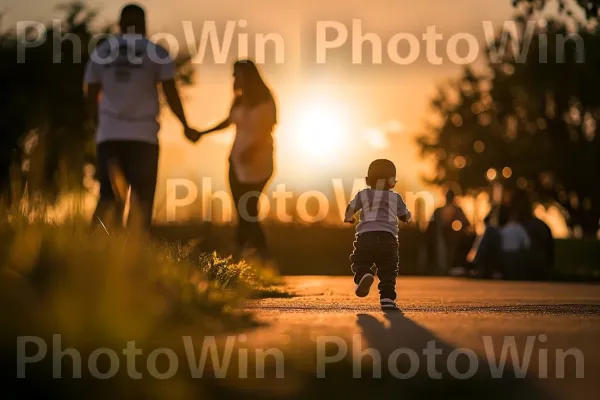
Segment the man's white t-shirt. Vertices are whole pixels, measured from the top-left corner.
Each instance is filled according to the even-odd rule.
[[[157,144],[159,128],[158,116],[160,111],[157,83],[163,81],[174,79],[176,67],[173,60],[164,48],[139,35],[126,34],[109,38],[92,52],[85,74],[85,82],[89,84],[102,84],[102,92],[99,110],[99,125],[95,142],[130,140]]]

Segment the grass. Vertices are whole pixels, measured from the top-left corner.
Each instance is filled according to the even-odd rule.
[[[240,311],[240,307],[248,297],[281,296],[286,294],[274,287],[277,279],[273,273],[247,263],[198,252],[186,245],[152,242],[134,234],[107,235],[102,229],[92,233],[86,223],[72,222],[59,225],[17,217],[0,221],[0,370],[13,372],[16,355],[15,341],[18,336],[38,336],[51,343],[54,334],[61,334],[62,348],[73,347],[85,355],[100,347],[122,350],[133,339],[146,355],[153,349],[164,347],[170,348],[185,335],[196,337],[233,332],[257,326],[251,314]],[[51,356],[29,369],[28,380],[8,382],[5,392],[22,397],[68,398],[79,385],[91,394],[98,389],[97,398],[105,398],[118,393],[120,398],[133,397],[171,398],[172,394],[189,390],[190,381],[175,379],[169,383],[169,388],[162,397],[152,383],[142,385],[116,379],[107,382],[83,379],[81,383],[71,380],[46,382],[55,370]]]
[[[4,398],[58,398],[63,399],[150,398],[154,399],[229,398],[257,399],[266,397],[291,399],[344,397],[348,398],[387,397],[425,398],[461,394],[505,398],[529,392],[527,381],[506,382],[484,378],[465,381],[433,381],[421,376],[405,382],[384,374],[382,379],[352,379],[353,366],[348,359],[328,369],[327,379],[315,379],[315,347],[308,331],[299,328],[282,349],[286,356],[285,380],[276,379],[273,362],[266,364],[266,379],[252,378],[253,370],[249,371],[250,379],[236,379],[240,353],[234,353],[227,379],[216,379],[209,373],[202,379],[190,379],[181,342],[182,336],[194,337],[195,354],[200,355],[204,337],[216,335],[222,355],[225,335],[237,335],[257,326],[251,315],[238,310],[246,299],[260,297],[287,297],[292,296],[275,285],[278,277],[269,270],[204,252],[194,241],[151,242],[133,234],[107,235],[104,231],[90,232],[87,225],[77,222],[60,225],[14,218],[0,223],[0,374]],[[74,348],[82,354],[83,363],[96,348],[109,348],[120,354],[128,342],[134,341],[146,359],[153,350],[163,347],[175,351],[180,361],[180,373],[166,381],[147,377],[138,381],[126,376],[125,360],[121,358],[121,367],[117,376],[108,380],[100,380],[84,374],[82,379],[51,379],[57,368],[51,354],[52,334],[61,334],[61,349]],[[28,366],[26,380],[14,380],[16,352],[15,338],[24,335],[42,337],[49,345],[48,356],[40,362]],[[389,335],[397,339],[415,337],[430,340],[425,332],[408,318],[391,321],[397,328]],[[364,335],[373,335],[373,346],[381,341],[383,326],[364,326]],[[73,373],[73,363],[69,356],[64,356],[60,365],[66,377]],[[319,264],[316,259],[313,268],[322,267],[329,254],[323,253]],[[144,371],[144,362],[139,359],[138,369]],[[372,375],[367,365],[365,376]],[[161,363],[160,372],[167,369]]]
[[[211,260],[210,264],[193,263],[177,258],[172,248],[127,235],[109,236],[100,232],[91,234],[86,226],[78,224],[54,225],[37,222],[26,224],[5,222],[0,228],[0,240],[3,244],[0,262],[4,284],[8,286],[3,293],[15,296],[14,300],[24,303],[33,301],[34,308],[41,308],[56,321],[69,325],[63,317],[73,320],[92,316],[104,331],[111,331],[109,316],[111,321],[127,321],[127,326],[138,326],[141,331],[165,318],[176,318],[187,322],[201,316],[202,324],[216,328],[213,319],[218,320],[219,330],[236,324],[240,317],[233,310],[245,297],[245,291],[236,289],[243,286],[250,290],[258,278],[246,270],[251,267],[244,265],[244,272],[238,272],[236,281],[230,279],[242,264],[231,265],[215,256],[207,256],[205,261]]]
[[[280,283],[279,277],[273,269],[256,263],[252,263],[244,260],[239,261],[235,261],[230,257],[225,258],[218,256],[216,252],[209,253],[205,253],[177,243],[169,246],[174,257],[179,260],[184,260],[190,263],[205,276],[208,280],[218,282],[221,287],[227,289],[234,289],[249,292],[255,296],[259,293],[268,293],[276,285]]]
[[[301,225],[266,222],[264,228],[270,248],[282,275],[351,275],[349,256],[351,254],[355,231],[352,226],[333,226],[322,224]],[[600,241],[592,239],[555,239],[556,249],[556,259],[553,280],[586,280],[597,281],[600,276]],[[233,241],[234,227],[213,225],[208,223],[182,224],[155,226],[155,234],[168,240],[187,240],[195,238],[205,238],[201,245],[205,252],[217,251],[218,254],[229,254],[232,250],[230,246]],[[399,250],[400,256],[399,275],[435,275],[439,274],[434,265],[434,250],[428,246],[425,234],[413,227],[402,227],[399,232]]]

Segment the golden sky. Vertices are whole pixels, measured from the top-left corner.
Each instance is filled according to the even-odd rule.
[[[510,0],[369,0],[209,0],[141,0],[148,12],[150,33],[169,32],[178,37],[183,48],[183,20],[192,24],[198,42],[206,21],[215,21],[220,30],[229,21],[246,20],[247,28],[237,28],[236,33],[278,34],[284,42],[284,63],[268,62],[262,68],[264,76],[276,94],[281,119],[276,134],[278,168],[275,183],[286,183],[292,188],[308,188],[330,183],[332,178],[353,179],[363,177],[370,160],[380,157],[391,158],[398,165],[398,179],[407,190],[423,190],[419,174],[428,167],[419,159],[414,139],[428,117],[428,103],[437,85],[458,74],[461,67],[448,60],[445,49],[449,37],[458,33],[468,33],[484,43],[483,21],[490,21],[497,27],[510,18],[513,12]],[[223,184],[227,166],[227,154],[231,141],[231,132],[204,138],[196,145],[188,145],[170,113],[164,112],[162,135],[161,181],[168,177],[187,178],[198,181],[204,176],[214,177],[216,187]],[[238,56],[233,50],[223,65],[208,61],[196,65],[196,84],[183,92],[188,119],[192,125],[203,128],[220,121],[227,113],[231,99],[231,64]],[[383,65],[353,65],[351,61],[352,19],[361,21],[363,33],[377,34],[383,42]],[[8,0],[4,0],[9,13],[3,22],[3,30],[22,20],[48,21],[59,14],[54,9],[54,2],[46,0]],[[343,50],[332,50],[324,66],[315,64],[317,24],[321,21],[343,24],[348,29],[349,39]],[[419,37],[421,57],[409,65],[398,65],[386,58],[387,40],[400,31]],[[442,65],[431,65],[426,58],[425,43],[420,39],[430,25],[444,36],[437,46],[437,52],[443,59]],[[88,1],[99,8],[101,25],[116,20],[123,1]],[[371,57],[371,45],[362,46],[363,61]],[[310,144],[318,139],[325,144],[316,150]],[[405,44],[400,46],[399,54],[409,52]]]

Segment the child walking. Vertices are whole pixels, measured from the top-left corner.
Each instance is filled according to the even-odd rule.
[[[365,297],[369,294],[370,288],[374,282],[374,266],[379,280],[379,291],[382,310],[398,310],[396,303],[396,281],[399,257],[398,252],[398,220],[408,223],[411,216],[401,196],[397,193],[392,191],[396,184],[396,167],[391,161],[384,159],[377,159],[370,164],[366,181],[368,188],[360,191],[347,207],[345,215],[345,222],[352,223],[356,222],[354,215],[359,212],[359,222],[356,227],[356,235],[354,243],[354,250],[350,258],[356,286],[355,292],[358,297]]]

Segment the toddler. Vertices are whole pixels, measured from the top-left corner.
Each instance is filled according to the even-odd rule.
[[[356,222],[354,215],[359,212],[359,222],[356,227],[356,234],[353,253],[350,257],[356,287],[355,292],[358,297],[367,297],[374,280],[373,266],[380,281],[378,286],[380,297],[381,306],[383,310],[398,310],[396,303],[396,281],[399,257],[398,252],[398,220],[408,223],[411,215],[400,195],[392,191],[396,184],[396,167],[391,161],[384,159],[379,159],[372,162],[369,167],[366,182],[369,188],[360,191],[347,207],[345,215],[345,222],[352,223]]]

